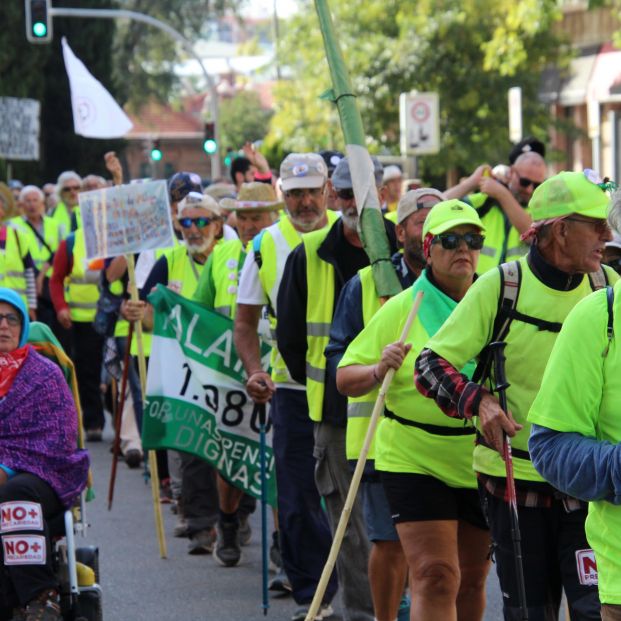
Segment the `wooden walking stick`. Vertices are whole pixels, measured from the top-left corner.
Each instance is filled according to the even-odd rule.
[[[159,496],[159,479],[156,455],[154,450],[148,450],[148,456],[154,513],[159,549],[161,558],[167,558],[167,551],[163,525],[163,521]],[[136,334],[136,340],[138,352],[138,364],[143,405],[145,404],[147,375],[146,364],[142,335],[142,325],[140,321],[136,321],[134,327]],[[126,255],[129,280],[130,299],[133,301],[139,301],[138,291],[135,276],[135,264],[133,255]]]
[[[305,621],[313,621],[320,607],[342,543],[363,473],[369,450],[374,437],[379,418],[384,409],[385,398],[396,371],[392,368],[387,371],[381,386],[374,406],[366,436],[352,478],[350,486],[334,537],[330,551],[314,596],[308,611]],[[417,314],[424,293],[420,290],[416,296],[403,329],[399,342],[404,343],[413,322]]]
[[[130,351],[133,332],[133,324],[130,322],[126,347],[123,359],[123,365],[119,397],[113,390],[113,406],[115,409],[115,431],[112,454],[112,462],[108,493],[108,510],[111,510],[113,500],[118,458],[120,451],[120,436],[122,421],[123,411],[125,403],[130,359]],[[113,377],[113,386],[116,386],[116,381]]]

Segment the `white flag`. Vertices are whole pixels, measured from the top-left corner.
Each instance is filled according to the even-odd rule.
[[[75,133],[90,138],[115,138],[124,136],[133,126],[130,120],[103,85],[90,73],[80,59],[76,57],[63,36],[62,43],[64,60],[69,80],[70,86]]]

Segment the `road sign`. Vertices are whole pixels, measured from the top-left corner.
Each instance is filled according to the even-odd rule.
[[[439,119],[439,103],[438,92],[412,92],[400,94],[400,115],[401,149],[402,155],[413,155],[434,154],[439,152],[440,148]]]
[[[40,104],[37,100],[8,97],[0,97],[0,118],[2,122],[0,126],[0,158],[12,160],[39,160],[39,130]]]

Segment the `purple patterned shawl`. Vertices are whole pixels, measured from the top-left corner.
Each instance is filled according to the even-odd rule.
[[[30,346],[28,355],[5,398],[0,401],[0,462],[14,470],[32,473],[48,483],[54,490],[66,508],[86,486],[89,461],[87,452],[77,448],[77,413],[71,392],[60,370],[56,364],[40,355]]]

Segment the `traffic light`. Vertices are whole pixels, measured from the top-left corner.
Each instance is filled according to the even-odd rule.
[[[151,160],[155,162],[159,162],[162,158],[162,152],[160,148],[160,140],[154,140],[151,148],[150,155]]]
[[[26,36],[28,41],[32,43],[48,43],[52,41],[53,32],[52,25],[52,19],[50,15],[50,0],[25,0],[26,26]]]
[[[218,149],[215,133],[215,123],[209,122],[204,124],[204,138],[203,149],[207,154],[212,155],[216,153]]]
[[[224,160],[225,166],[230,167],[233,161],[235,154],[234,149],[233,149],[229,147],[226,150],[226,154]]]

